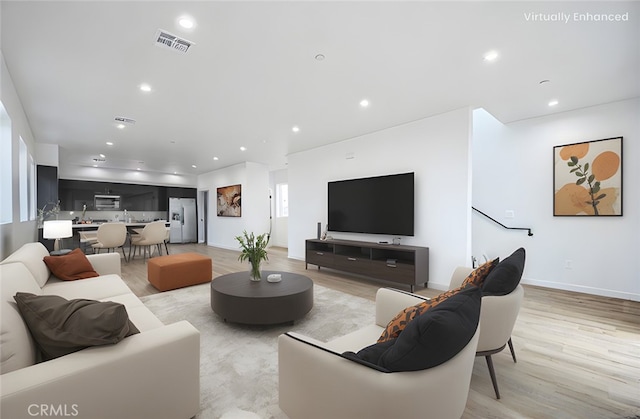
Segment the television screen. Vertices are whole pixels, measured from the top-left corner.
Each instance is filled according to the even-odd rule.
[[[414,236],[414,173],[406,173],[392,175],[328,182],[328,231]]]

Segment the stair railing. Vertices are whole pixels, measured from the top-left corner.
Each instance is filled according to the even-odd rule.
[[[528,231],[528,236],[533,236],[533,234],[530,228],[514,227],[510,227],[506,226],[490,216],[483,212],[472,206],[472,209],[482,215],[489,219],[495,223],[506,229],[515,230],[524,230]]]

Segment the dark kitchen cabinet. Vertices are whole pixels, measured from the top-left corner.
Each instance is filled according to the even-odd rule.
[[[53,166],[38,165],[36,170],[37,196],[37,208],[42,209],[46,206],[49,211],[57,202],[59,198],[58,193],[58,178],[57,174],[58,170],[57,167]]]
[[[133,211],[159,211],[159,190],[164,187],[145,185],[139,185],[121,184],[118,189],[122,198],[121,209],[125,209]]]
[[[96,182],[83,181],[67,180],[61,179],[59,182],[59,194],[61,205],[61,209],[65,211],[82,211],[86,204],[86,210],[90,211],[95,210],[94,203],[94,198],[95,194],[100,194],[104,192],[97,190],[94,184]]]
[[[197,190],[193,188],[186,188],[131,184],[104,182],[70,180],[60,179],[59,184],[59,192],[62,210],[73,211],[81,211],[86,204],[86,210],[95,210],[94,203],[94,195],[101,194],[120,196],[120,210],[137,211],[168,211],[168,197],[197,197]]]

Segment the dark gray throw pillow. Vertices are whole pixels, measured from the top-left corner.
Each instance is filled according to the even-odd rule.
[[[395,338],[390,340],[374,344],[369,346],[362,349],[356,353],[348,352],[343,353],[343,357],[344,356],[350,359],[355,360],[354,358],[359,358],[366,366],[366,363],[372,364],[378,366],[378,368],[382,368],[379,365],[380,357],[390,348],[395,344],[397,338]]]
[[[92,346],[114,344],[129,336],[140,332],[130,321],[125,306],[114,302],[104,302],[82,299],[68,300],[62,297],[54,295],[37,295],[19,292],[14,297],[19,310],[33,337],[42,353],[43,362],[52,359]]]
[[[519,248],[508,257],[503,260],[495,267],[491,271],[485,279],[482,288],[482,294],[489,296],[500,296],[509,294],[516,289],[521,279],[523,273],[525,261],[525,248]]]
[[[447,361],[459,353],[469,342],[475,333],[478,326],[481,302],[481,290],[473,285],[469,287],[454,295],[410,321],[397,338],[390,341],[375,344],[360,350],[357,354],[358,358],[393,372],[422,370],[434,367]]]

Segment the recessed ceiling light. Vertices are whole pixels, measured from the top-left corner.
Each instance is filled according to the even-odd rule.
[[[483,58],[484,58],[484,60],[489,62],[494,61],[498,58],[499,55],[497,51],[493,50],[486,53],[485,54]]]
[[[369,101],[366,99],[364,99],[360,101],[360,106],[363,107],[368,107],[369,105]]]
[[[139,86],[139,87],[141,91],[146,92],[150,92],[151,90],[151,86],[148,84],[144,83]]]
[[[106,145],[111,146],[115,145],[114,144],[113,142],[109,141],[108,142],[107,140]]]
[[[96,164],[94,164],[93,167],[96,168],[99,166]]]
[[[138,167],[136,170],[139,171],[142,169]]]
[[[98,155],[102,158],[103,158],[107,157],[103,154],[100,154]]]
[[[317,61],[321,61],[325,59],[325,55],[321,54],[317,54],[315,57],[315,58]]]
[[[118,124],[117,127],[119,129],[124,129],[125,127],[125,125],[123,124]]]
[[[177,171],[174,171],[173,174],[176,175],[177,175]]]
[[[180,26],[186,29],[192,29],[195,25],[195,23],[193,19],[187,16],[183,16],[179,18],[178,22]]]
[[[213,159],[214,161],[218,161],[220,159],[216,156],[214,156]]]
[[[548,106],[552,107],[558,105],[558,100],[554,99],[550,101],[549,100]]]
[[[245,146],[241,146],[240,149],[242,151],[246,151],[247,150]]]
[[[190,166],[193,168],[197,168],[197,166],[195,165]]]
[[[292,129],[293,132],[297,132],[296,133],[300,131],[299,127],[297,126],[293,126]]]

